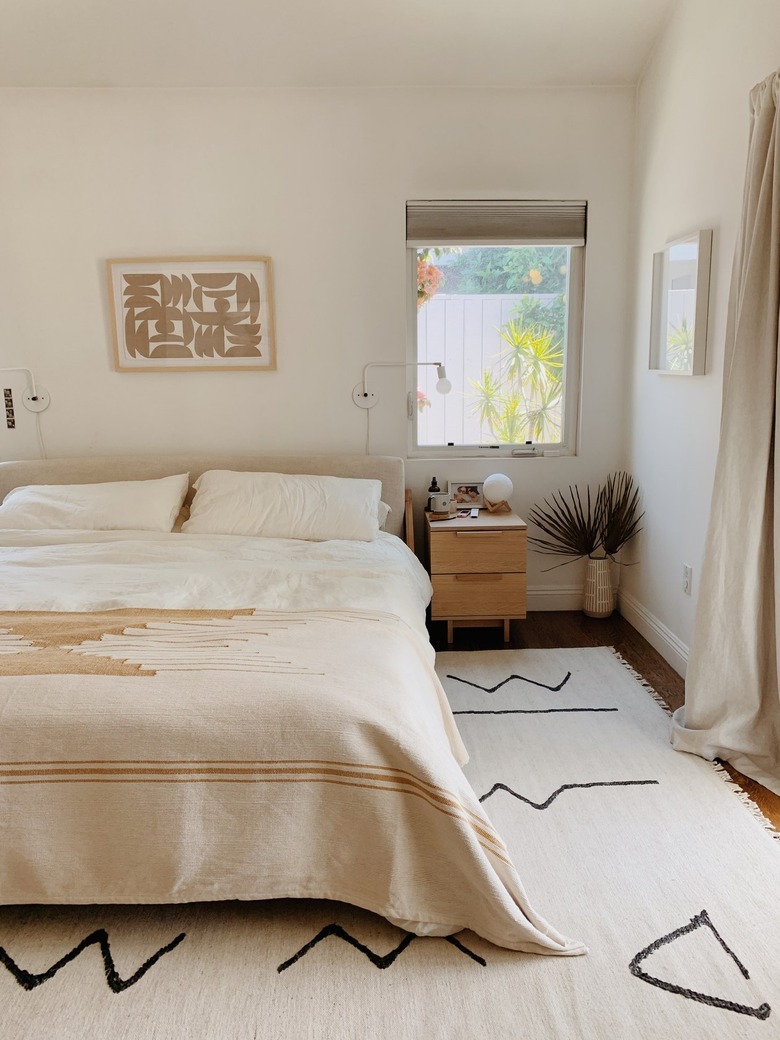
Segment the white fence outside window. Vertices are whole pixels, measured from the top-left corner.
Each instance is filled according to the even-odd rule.
[[[417,386],[430,402],[430,407],[424,407],[417,415],[417,441],[418,445],[487,444],[492,439],[489,429],[482,427],[474,407],[477,396],[471,381],[479,382],[486,368],[498,375],[500,354],[507,346],[500,333],[500,328],[513,317],[519,304],[529,298],[544,304],[552,304],[561,294],[516,294],[452,295],[437,293],[420,308],[417,315],[417,361],[443,361],[453,390],[445,397],[435,391],[436,369],[422,368],[417,369]]]

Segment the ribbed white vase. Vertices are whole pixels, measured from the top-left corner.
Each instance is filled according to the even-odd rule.
[[[610,616],[614,609],[614,594],[611,578],[611,562],[608,558],[600,559],[589,558],[587,562],[584,592],[583,612],[588,617],[601,618]]]

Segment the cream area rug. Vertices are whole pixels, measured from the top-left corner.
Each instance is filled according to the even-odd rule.
[[[673,751],[668,741],[669,716],[610,648],[452,653],[439,654],[437,666],[471,756],[466,773],[512,853],[533,905],[561,931],[588,943],[590,953],[578,958],[541,957],[504,951],[465,931],[449,939],[412,937],[374,916],[343,904],[293,901],[152,907],[0,907],[0,1034],[4,1040],[220,1040],[335,1038],[339,1040],[569,1040],[702,1040],[713,1037],[762,1039],[780,1037],[780,844],[730,784],[708,762]]]

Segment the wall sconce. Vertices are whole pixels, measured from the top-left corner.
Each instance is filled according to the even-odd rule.
[[[10,367],[8,368],[0,368],[0,372],[25,372],[29,378],[30,389],[23,394],[22,399],[24,405],[29,411],[36,412],[40,412],[44,410],[49,406],[50,400],[50,396],[48,392],[41,387],[36,387],[35,379],[33,373],[29,368],[21,367]]]
[[[438,373],[438,380],[435,389],[441,394],[448,394],[453,386],[447,377],[444,363],[438,362],[374,362],[366,364],[363,369],[363,377],[361,382],[355,385],[352,392],[352,400],[359,408],[370,409],[379,401],[377,392],[369,390],[368,383],[368,370],[373,367],[437,367]]]
[[[47,458],[41,430],[39,413],[45,410],[50,405],[50,394],[43,388],[36,385],[34,374],[28,367],[7,367],[0,368],[0,372],[21,372],[27,375],[29,383],[29,389],[22,394],[22,403],[27,410],[34,413],[36,434],[38,442],[41,458]],[[16,426],[12,391],[8,388],[4,388],[3,399],[5,407],[5,422],[7,430],[14,430]]]

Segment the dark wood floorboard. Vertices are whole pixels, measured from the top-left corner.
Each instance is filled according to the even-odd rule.
[[[684,680],[634,628],[617,613],[606,619],[590,619],[578,611],[556,612],[531,612],[524,621],[512,621],[510,643],[504,643],[502,627],[478,628],[455,628],[453,645],[448,645],[446,639],[446,622],[429,622],[431,641],[436,651],[613,646],[634,670],[640,674],[660,695],[673,711],[684,703]],[[780,832],[780,797],[726,765],[733,779],[749,794]]]

